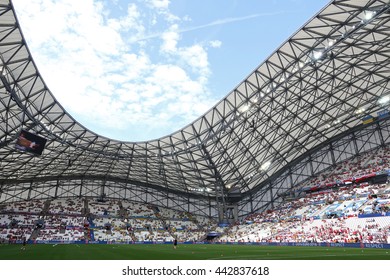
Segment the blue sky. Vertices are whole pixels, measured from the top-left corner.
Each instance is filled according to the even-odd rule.
[[[282,44],[289,37],[327,4],[328,0],[162,0],[107,0],[103,1],[89,0],[13,0],[21,27],[37,67],[54,96],[73,117],[87,128],[103,136],[123,141],[144,141],[159,138],[177,131],[201,116],[230,92]]]

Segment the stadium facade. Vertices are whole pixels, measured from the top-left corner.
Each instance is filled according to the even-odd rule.
[[[97,199],[120,199],[168,207],[225,220],[233,219],[277,206],[292,189],[340,162],[376,148],[390,143],[390,121],[388,108],[390,99],[390,0],[342,0],[332,1],[288,39],[224,98],[204,115],[180,130],[164,137],[144,142],[123,142],[107,138],[90,131],[67,113],[44,82],[25,41],[11,1],[0,0],[0,203],[24,200],[81,197]],[[34,145],[40,140],[44,150],[34,154]]]

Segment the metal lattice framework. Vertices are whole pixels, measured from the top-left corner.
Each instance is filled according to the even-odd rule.
[[[0,201],[4,202],[25,199],[80,196],[98,197],[104,194],[108,197],[141,201],[174,207],[215,217],[220,204],[225,205],[233,188],[241,193],[240,210],[245,213],[268,207],[274,202],[278,194],[316,173],[337,161],[324,160],[320,168],[312,168],[320,148],[331,151],[334,143],[347,135],[357,135],[366,128],[361,126],[362,113],[374,115],[383,109],[382,98],[389,96],[390,64],[390,0],[337,0],[331,2],[291,37],[228,95],[204,115],[179,131],[155,140],[143,142],[121,142],[97,135],[81,125],[66,112],[46,86],[35,65],[24,39],[11,2],[6,0],[0,0]],[[48,139],[44,154],[36,157],[15,150],[14,145],[19,132],[23,128]],[[299,161],[305,159],[312,165],[310,174],[294,176]],[[384,144],[383,137],[376,145]]]

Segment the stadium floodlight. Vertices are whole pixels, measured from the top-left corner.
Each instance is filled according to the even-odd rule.
[[[1,65],[0,68],[0,76],[5,77],[7,73],[7,69],[5,65]]]
[[[381,97],[378,101],[379,104],[384,105],[388,103],[389,103],[390,99],[390,96],[388,95]]]
[[[364,14],[364,20],[367,21],[371,20],[374,16],[376,13],[375,11],[365,11]]]
[[[260,168],[261,171],[265,171],[270,167],[271,163],[272,162],[268,161],[264,163],[263,163]]]
[[[355,111],[356,116],[357,115],[359,115],[365,112],[365,108],[363,107],[359,108]]]
[[[324,53],[322,50],[314,50],[312,54],[312,58],[316,61],[320,60],[323,57]]]
[[[329,39],[327,42],[327,48],[329,48],[333,46],[335,44],[336,40],[332,39]]]
[[[243,113],[244,113],[249,110],[250,106],[249,104],[246,104],[240,108],[240,112]]]

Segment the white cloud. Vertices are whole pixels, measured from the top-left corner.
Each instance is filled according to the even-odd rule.
[[[168,9],[168,7],[170,3],[170,1],[168,0],[150,0],[148,1],[151,6],[158,9]]]
[[[182,60],[184,60],[192,69],[200,74],[200,78],[206,78],[209,74],[209,66],[207,53],[204,47],[198,44],[199,45],[193,45],[187,48],[184,48],[180,50],[180,55]]]
[[[222,46],[222,42],[218,40],[213,40],[215,41],[210,41],[209,43],[211,47],[216,48],[220,48]]]
[[[141,13],[138,8],[134,3],[129,3],[127,9],[127,13],[125,16],[118,19],[112,18],[109,19],[109,21],[115,22],[119,24],[115,30],[117,31],[115,32],[119,32],[122,30],[129,31],[130,29],[133,33],[138,34],[142,34],[145,32],[145,28],[142,24],[142,18]]]
[[[28,1],[14,0],[14,4],[29,46],[37,66],[52,92],[59,101],[74,117],[94,122],[99,131],[115,128],[126,130],[131,126],[148,125],[152,128],[156,128],[156,124],[173,132],[194,120],[215,104],[216,100],[210,96],[207,86],[210,73],[207,51],[200,43],[185,45],[181,42],[179,22],[171,23],[179,18],[169,12],[169,1],[150,1],[153,23],[165,21],[166,30],[147,30],[146,19],[142,16],[144,8],[133,3],[128,5],[124,15],[118,18],[110,17],[103,2],[88,0],[78,1],[32,0]],[[150,53],[151,45],[139,41],[140,38],[156,38],[154,44],[160,44],[160,53]],[[208,43],[216,48],[219,44],[215,41]],[[159,10],[154,15],[152,10]]]
[[[161,37],[162,37],[163,43],[161,47],[161,51],[163,52],[170,53],[175,53],[177,49],[177,44],[179,39],[179,35],[177,31],[178,28],[177,25],[173,25],[170,29],[163,33]]]

